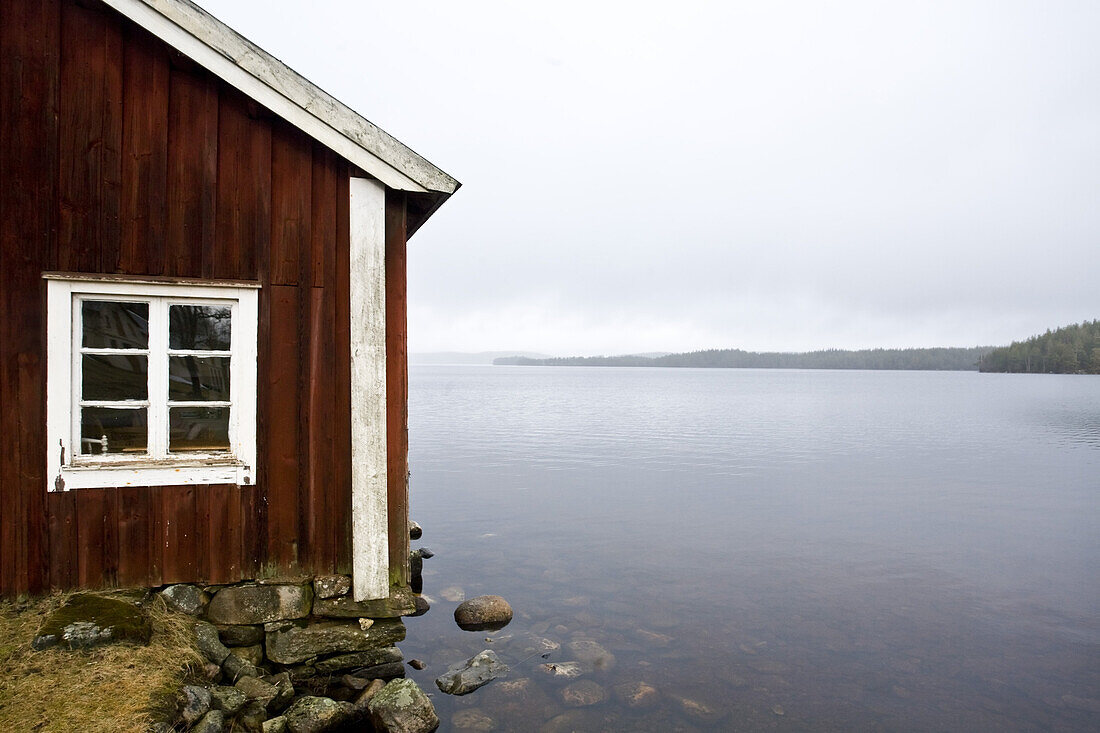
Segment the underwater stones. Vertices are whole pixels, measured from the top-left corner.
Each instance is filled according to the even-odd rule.
[[[448,671],[436,679],[436,685],[443,692],[453,695],[464,695],[475,690],[508,671],[508,667],[500,660],[493,650],[484,650],[463,663],[451,666]]]
[[[207,607],[206,616],[214,624],[259,624],[307,617],[310,613],[313,600],[312,585],[295,585],[275,584],[269,585],[249,584],[223,588],[217,592]]]
[[[462,602],[456,609],[454,613],[455,620],[459,627],[468,631],[497,630],[507,625],[513,617],[513,610],[504,598],[494,595],[483,595]]]
[[[595,669],[607,670],[612,668],[616,662],[615,656],[596,641],[585,639],[578,639],[568,643],[568,647],[574,659]]]
[[[387,683],[377,694],[373,696],[367,706],[371,722],[377,731],[384,733],[428,733],[437,729],[440,722],[429,698],[412,680],[398,679]]]
[[[598,704],[606,700],[607,694],[602,686],[591,680],[580,680],[570,684],[561,690],[561,697],[566,706],[573,707],[585,707]]]
[[[340,653],[365,651],[393,645],[405,638],[405,627],[398,619],[382,619],[364,631],[357,622],[327,621],[304,627],[293,626],[284,630],[268,632],[266,643],[268,660],[280,664],[297,664],[312,658]]]
[[[659,701],[659,693],[656,687],[642,681],[633,681],[619,684],[614,687],[615,697],[630,708],[643,709],[651,707]]]
[[[495,721],[491,717],[481,710],[476,708],[472,708],[459,711],[454,714],[451,719],[451,726],[457,730],[472,731],[482,733],[494,730],[497,726]]]
[[[708,725],[713,725],[724,719],[726,715],[725,711],[701,701],[677,695],[671,696],[686,717],[694,721]]]
[[[563,681],[574,679],[581,676],[586,672],[584,668],[578,661],[566,661],[541,664],[538,668],[541,672],[554,680]]]
[[[461,602],[465,600],[465,592],[460,586],[449,586],[444,588],[440,592],[440,596],[445,600],[451,602]]]

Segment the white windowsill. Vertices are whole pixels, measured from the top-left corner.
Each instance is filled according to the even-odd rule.
[[[86,488],[101,488],[131,486],[160,486],[186,484],[226,484],[249,485],[254,482],[252,467],[233,460],[209,460],[201,462],[144,462],[91,464],[66,466],[61,469],[60,476],[63,485],[50,488],[62,491]]]

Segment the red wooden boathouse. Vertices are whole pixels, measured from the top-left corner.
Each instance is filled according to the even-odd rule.
[[[391,585],[408,582],[405,250],[407,240],[459,186],[455,180],[187,0],[1,0],[0,13],[0,594],[8,596],[57,588],[230,582],[279,572],[351,573],[357,599],[383,597]]]

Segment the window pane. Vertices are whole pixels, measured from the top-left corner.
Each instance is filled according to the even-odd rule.
[[[169,451],[174,452],[216,452],[229,450],[228,428],[230,407],[174,407],[169,409]]]
[[[81,409],[81,442],[80,451],[82,455],[133,453],[144,453],[147,449],[148,432],[146,408],[124,409],[86,407]]]
[[[148,348],[149,303],[138,303],[84,300],[81,305],[83,330],[82,345],[88,348],[123,348],[144,349]]]
[[[169,307],[170,329],[170,348],[182,350],[231,350],[231,307],[227,305],[222,306],[208,305],[173,305]]]
[[[182,356],[169,358],[169,399],[176,401],[228,401],[230,397],[230,357],[206,357]]]
[[[117,355],[83,354],[81,359],[82,365],[82,400],[144,400],[148,398],[148,355]]]

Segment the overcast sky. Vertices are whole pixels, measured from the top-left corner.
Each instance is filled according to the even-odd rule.
[[[999,344],[1100,315],[1100,2],[660,2],[402,2],[199,0],[208,10],[465,184],[411,240],[409,254],[410,350],[532,350],[558,355],[731,348],[762,350]]]

